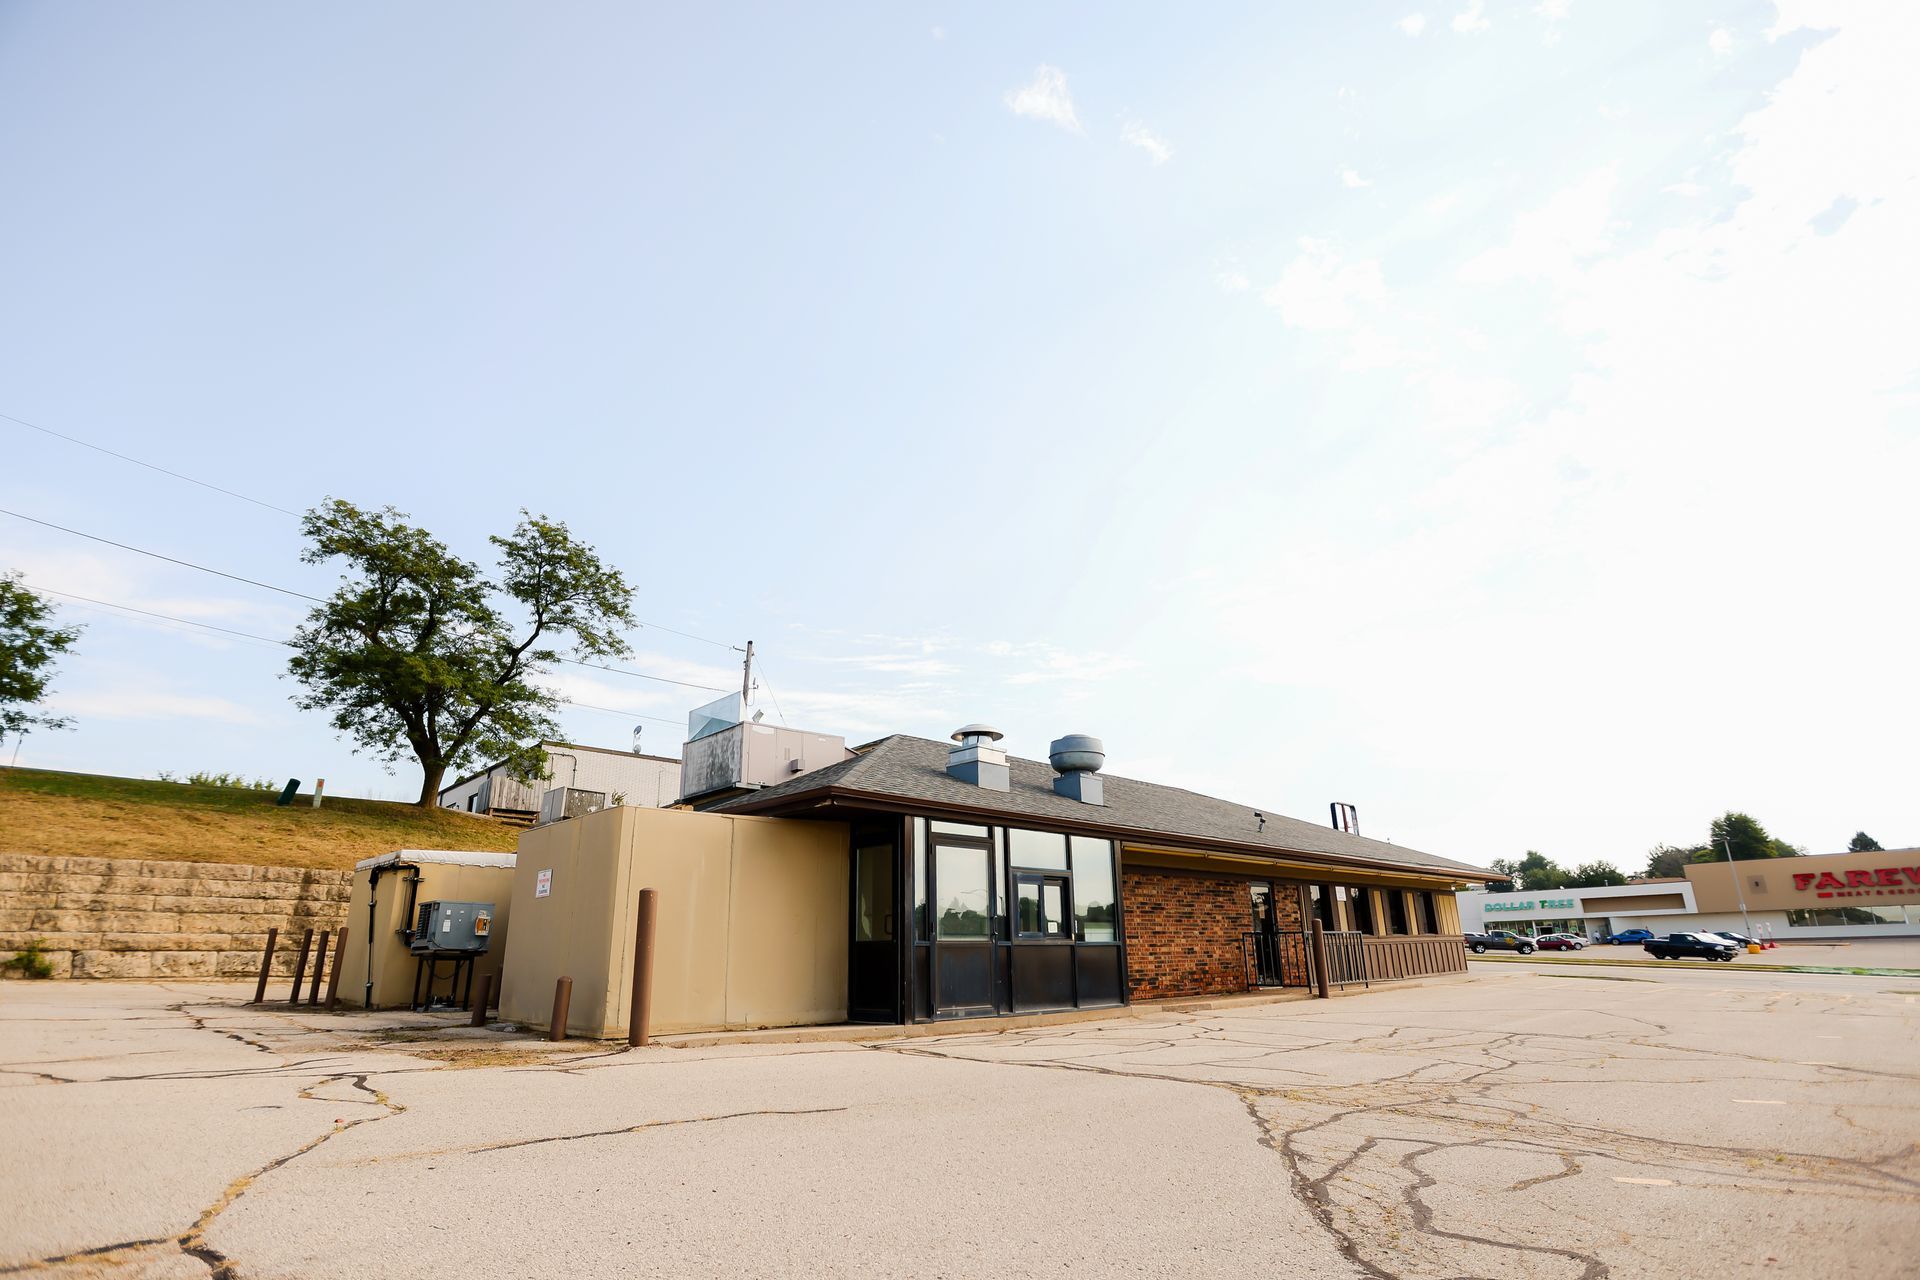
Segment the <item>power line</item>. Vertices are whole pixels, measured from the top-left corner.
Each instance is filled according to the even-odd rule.
[[[566,699],[566,704],[577,708],[617,715],[630,718],[653,721],[672,725],[679,727],[684,725],[685,721],[594,705]]]
[[[80,531],[5,509],[0,509],[0,513],[25,521],[170,563],[317,603],[326,603],[322,598],[255,580]]]
[[[688,688],[724,693],[729,691],[720,687],[688,682],[571,658],[561,658],[560,661],[611,673]]]
[[[164,614],[152,611],[55,590],[35,585],[34,590],[39,593],[51,595],[92,605],[141,615],[278,646],[293,647],[289,642]]]
[[[298,518],[302,514],[267,501],[144,461],[71,435],[53,430],[10,414],[0,413],[0,418],[96,451],[259,506]],[[741,646],[643,620],[636,620],[637,626],[658,631],[737,652],[741,650]]]
[[[301,514],[278,505],[146,461],[37,424],[10,414],[0,413],[0,418],[61,439],[207,489],[297,518]]]
[[[0,513],[108,545],[250,585],[323,604],[325,600],[300,592],[232,574],[203,565],[89,534],[1,508]],[[724,689],[575,659],[561,658],[561,661],[640,679],[714,692],[728,692]]]
[[[222,633],[280,647],[295,647],[289,642],[195,621],[136,607],[60,591],[35,585],[33,589],[37,592],[100,607],[128,612],[160,620]],[[561,702],[566,705],[630,718],[654,721],[677,726],[683,724],[681,720],[589,704],[562,697]]]

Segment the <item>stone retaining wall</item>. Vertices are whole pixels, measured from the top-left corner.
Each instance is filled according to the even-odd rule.
[[[65,857],[0,853],[0,963],[11,957],[36,938],[59,978],[241,977],[256,975],[268,928],[280,928],[274,971],[290,976],[303,930],[337,929],[346,922],[352,873],[342,871],[167,861]]]

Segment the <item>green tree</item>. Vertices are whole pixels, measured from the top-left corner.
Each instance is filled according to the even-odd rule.
[[[1883,847],[1872,837],[1863,831],[1857,831],[1853,837],[1848,847],[1850,852],[1883,851]]]
[[[1804,851],[1771,836],[1759,822],[1745,813],[1730,811],[1713,821],[1710,830],[1709,848],[1695,856],[1695,861],[1726,860],[1730,851],[1734,861],[1800,856]]]
[[[1623,885],[1627,883],[1627,876],[1609,862],[1595,861],[1577,866],[1569,876],[1564,887],[1586,888]]]
[[[37,728],[53,730],[69,727],[70,719],[33,710],[46,696],[56,658],[68,652],[80,633],[80,628],[53,626],[54,610],[40,595],[24,585],[18,572],[0,574],[0,739]]]
[[[392,508],[369,512],[334,498],[303,517],[307,563],[345,562],[344,581],[295,633],[289,671],[305,688],[293,699],[302,709],[326,711],[336,729],[388,765],[411,755],[424,773],[418,805],[431,807],[446,773],[481,758],[508,760],[516,777],[547,776],[537,740],[555,734],[557,697],[536,682],[566,643],[581,656],[612,657],[627,652],[618,632],[633,625],[631,586],[560,522],[523,514],[511,536],[489,538],[498,551],[499,574],[492,579]]]
[[[1568,883],[1567,873],[1553,862],[1537,851],[1529,850],[1521,860],[1493,860],[1492,868],[1511,878],[1511,888],[1517,890],[1541,890],[1565,887]]]
[[[1652,878],[1679,878],[1685,876],[1684,867],[1706,852],[1704,846],[1684,847],[1661,844],[1650,850],[1645,874]]]

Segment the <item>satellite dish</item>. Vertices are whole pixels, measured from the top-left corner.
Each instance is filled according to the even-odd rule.
[[[760,723],[764,718],[764,710],[756,710],[752,717],[752,722],[756,724]]]
[[[634,754],[642,754],[642,742],[643,726],[639,725],[634,725],[632,732],[632,750]]]

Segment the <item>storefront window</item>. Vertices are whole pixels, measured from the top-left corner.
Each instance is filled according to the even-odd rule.
[[[1395,889],[1383,890],[1383,896],[1386,900],[1390,933],[1397,935],[1403,935],[1409,933],[1406,895],[1403,891]]]
[[[924,841],[917,838],[923,825],[916,820],[907,824],[910,832],[908,860],[912,867],[914,937],[916,941],[926,941],[930,933],[927,901],[926,848]]]
[[[1077,935],[1083,942],[1112,942],[1117,940],[1117,918],[1113,866],[1113,847],[1111,841],[1078,836],[1072,838],[1074,913]]]
[[[975,839],[985,839],[989,836],[987,827],[932,820],[929,825],[934,835],[952,835]]]
[[[1372,906],[1371,894],[1366,888],[1358,886],[1348,886],[1346,893],[1354,929],[1364,934],[1374,935],[1376,931]]]
[[[853,937],[855,941],[891,941],[893,937],[893,845],[889,842],[855,849],[856,887]]]
[[[1067,837],[1057,833],[1046,833],[1015,829],[1007,831],[1010,863],[1016,867],[1067,871]]]
[[[938,906],[937,931],[939,939],[986,939],[989,935],[989,855],[987,849],[936,845],[934,875]]]
[[[1786,914],[1789,927],[1816,927],[1825,928],[1867,925],[1920,923],[1920,906],[1857,906],[1811,909],[1789,909]]]
[[[1423,933],[1432,934],[1439,933],[1435,900],[1433,891],[1418,891],[1416,896],[1420,928]]]

